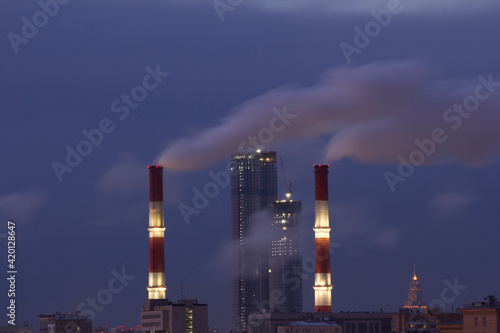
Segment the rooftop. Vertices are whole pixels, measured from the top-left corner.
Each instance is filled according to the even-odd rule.
[[[470,303],[472,304],[466,304],[462,307],[463,309],[478,308],[500,308],[500,302],[493,295],[489,295],[484,298],[485,301],[481,302],[481,301]]]
[[[293,322],[286,326],[295,326],[293,327],[300,326],[339,326],[339,325],[334,323],[328,322],[316,322],[300,321],[296,321],[298,322]]]
[[[78,311],[74,313],[64,314],[60,312],[53,313],[55,314],[49,313],[44,314],[37,316],[40,318],[46,318],[53,317],[57,320],[67,320],[86,319],[91,319],[87,316],[85,316],[81,315],[79,311]]]

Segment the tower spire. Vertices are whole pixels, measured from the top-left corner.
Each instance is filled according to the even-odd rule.
[[[422,298],[422,290],[418,281],[418,279],[416,275],[416,266],[414,263],[413,277],[410,283],[408,291],[408,299],[405,303],[404,308],[411,309],[418,309],[416,310],[425,309],[426,307]]]

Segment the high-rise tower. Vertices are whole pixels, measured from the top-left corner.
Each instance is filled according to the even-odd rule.
[[[165,271],[164,246],[164,233],[165,229],[164,224],[163,201],[163,167],[156,165],[154,166],[149,166],[149,182],[150,186],[149,201],[149,264],[148,293],[148,299],[166,299]]]
[[[331,312],[331,304],[332,290],[330,264],[330,233],[328,199],[328,171],[329,165],[323,165],[314,165],[315,181],[315,225],[314,229],[315,237],[315,283],[314,287],[315,297],[315,312]]]
[[[421,309],[426,308],[426,307],[422,299],[422,290],[418,281],[418,279],[416,275],[415,264],[414,267],[414,273],[408,289],[408,301],[405,301],[405,303],[404,308],[411,309]]]
[[[277,198],[277,181],[276,152],[270,151],[262,152],[258,150],[254,153],[242,154],[234,154],[231,159],[231,229],[232,241],[236,248],[233,253],[232,263],[233,271],[232,300],[233,330],[240,332],[248,332],[248,317],[251,313],[260,312],[269,302],[269,274],[268,257],[270,250],[270,244],[256,248],[255,244],[249,244],[250,229],[259,221],[256,213],[272,207]]]
[[[299,246],[300,232],[301,202],[292,200],[290,191],[288,192],[285,200],[276,201],[273,208],[273,220],[271,224],[272,231],[271,252],[269,259],[269,291],[271,296],[276,291],[281,295],[280,302],[274,302],[272,311],[277,311],[281,313],[297,313],[302,312],[302,263]]]

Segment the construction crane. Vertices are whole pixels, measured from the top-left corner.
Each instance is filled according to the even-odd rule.
[[[285,186],[286,190],[286,198],[289,200],[292,194],[293,193],[291,189],[292,185],[291,181],[289,184],[288,184],[285,173],[283,160],[281,157],[280,159],[282,170],[284,181]]]

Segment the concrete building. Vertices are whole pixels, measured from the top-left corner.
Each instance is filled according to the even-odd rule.
[[[277,329],[277,333],[306,333],[304,332],[311,333],[342,333],[342,327],[334,323],[324,322],[310,322],[301,321],[297,322],[293,322],[285,326],[279,326]]]
[[[83,316],[78,312],[71,314],[63,314],[59,312],[58,313],[41,315],[39,316],[40,320],[40,333],[93,333],[92,324],[92,320],[85,316]]]
[[[457,310],[463,315],[463,326],[464,332],[479,333],[495,333],[500,332],[500,301],[499,303],[492,294],[486,297],[484,302],[476,302]]]
[[[439,332],[448,333],[496,333],[500,332],[500,302],[497,301],[493,295],[486,296],[484,302],[476,302],[466,305],[456,311],[461,313],[463,317],[460,323],[443,324],[437,325]]]
[[[233,244],[238,248],[233,252],[232,263],[232,306],[233,330],[237,332],[248,332],[247,322],[249,314],[261,312],[267,307],[269,300],[269,265],[268,260],[270,249],[270,244],[256,247],[249,243],[250,233],[256,222],[256,213],[266,209],[271,209],[277,199],[277,179],[276,152],[270,151],[262,152],[258,149],[255,153],[241,154],[234,154],[231,158],[231,236]]]
[[[147,299],[142,309],[141,316],[141,324],[142,332],[147,333],[208,333],[208,310],[206,304],[200,304],[195,300],[180,300],[176,303],[171,302],[167,299]]]
[[[277,333],[280,326],[286,326],[293,322],[301,321],[312,322],[328,322],[337,324],[342,328],[341,333],[391,333],[391,324],[394,313],[376,312],[340,312],[338,313],[292,313],[284,314],[280,313],[266,314],[253,314],[249,316],[249,325],[250,333]]]
[[[33,328],[32,326],[24,325],[9,325],[7,326],[0,326],[0,333],[33,333]]]

